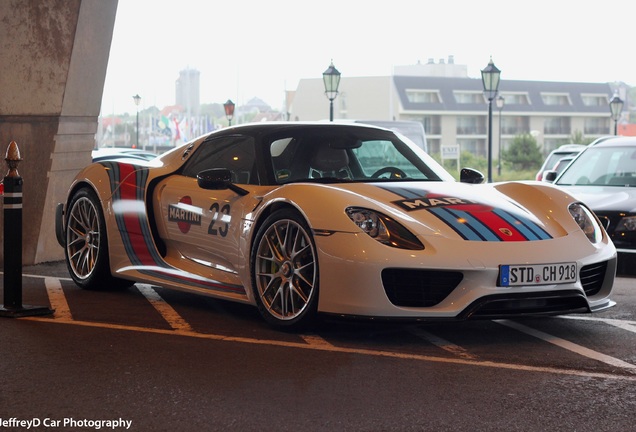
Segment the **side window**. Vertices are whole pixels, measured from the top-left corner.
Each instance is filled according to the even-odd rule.
[[[220,168],[229,169],[232,173],[232,181],[241,184],[258,184],[257,173],[255,159],[255,146],[253,138],[248,136],[233,136],[209,140],[202,143],[186,164],[182,172],[184,176],[196,178],[197,174],[202,171],[215,168]]]

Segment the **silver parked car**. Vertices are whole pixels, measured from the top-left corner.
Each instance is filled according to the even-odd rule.
[[[603,223],[618,252],[618,273],[636,274],[636,137],[613,137],[591,144],[572,161],[557,178],[555,171],[546,171],[546,181],[556,178],[554,184],[567,190],[591,208]]]
[[[569,156],[576,156],[580,152],[587,146],[579,144],[567,144],[559,147],[551,152],[545,160],[541,167],[537,173],[535,178],[538,182],[543,180],[544,171],[553,169],[555,165],[561,158]]]

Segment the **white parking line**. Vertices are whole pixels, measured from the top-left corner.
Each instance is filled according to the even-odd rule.
[[[473,360],[477,358],[468,352],[467,350],[460,346],[454,344],[448,341],[429,332],[417,327],[412,327],[408,329],[410,332],[418,337],[427,341],[452,354],[461,358]]]
[[[176,332],[172,330],[150,328],[82,321],[68,321],[37,317],[27,317],[18,319],[43,322],[75,325],[87,327],[120,330],[185,337],[190,337],[208,340],[259,345],[277,346],[281,347],[359,355],[364,355],[397,359],[482,367],[551,374],[567,376],[576,376],[590,378],[608,379],[618,381],[636,382],[636,376],[571,369],[565,369],[483,361],[454,358],[443,358],[431,356],[396,352],[335,346],[323,346],[313,344],[275,340],[258,339],[242,337],[231,337],[223,335],[209,334],[194,332]]]
[[[602,322],[630,332],[636,333],[636,321],[623,320],[604,318],[595,317],[579,316],[560,316],[557,318],[586,321]]]
[[[161,297],[150,285],[137,283],[136,286],[137,288],[151,304],[161,315],[173,329],[182,332],[192,332],[194,331],[190,325],[167,303]]]
[[[633,372],[636,371],[636,365],[618,359],[592,350],[557,337],[512,321],[506,320],[493,320],[495,322],[540,339],[580,355],[586,357],[605,363],[609,365],[626,369]]]
[[[54,311],[53,319],[72,320],[73,318],[69,306],[67,302],[59,279],[58,278],[46,277],[44,281],[51,307]]]
[[[27,317],[19,319],[43,322],[78,325],[88,327],[114,329],[150,333],[191,337],[203,339],[253,344],[277,346],[394,358],[505,369],[513,370],[610,379],[636,382],[636,376],[607,373],[600,373],[571,369],[564,369],[482,361],[477,360],[463,348],[419,328],[410,328],[412,333],[453,354],[458,358],[444,358],[422,355],[334,346],[318,335],[301,335],[304,343],[298,343],[273,340],[266,340],[210,334],[198,333],[148,284],[136,284],[137,288],[169,324],[172,330],[150,328],[74,320],[59,281],[67,279],[34,275],[34,277],[45,279],[45,285],[51,306],[55,311],[53,319],[40,317]],[[581,355],[622,369],[633,374],[636,370],[636,365],[621,360],[589,349],[557,337],[509,320],[493,320],[495,322],[522,332]],[[559,318],[600,321],[634,333],[636,327],[636,322],[592,317],[563,316]]]

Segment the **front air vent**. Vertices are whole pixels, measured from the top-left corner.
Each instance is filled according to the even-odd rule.
[[[409,307],[431,307],[437,305],[447,297],[459,284],[463,278],[463,273],[454,271],[436,271],[426,270],[389,268],[382,271],[382,280],[385,291],[390,301],[396,306]]]
[[[598,293],[602,287],[604,281],[607,268],[607,262],[601,262],[582,267],[580,271],[580,280],[586,295],[589,297]]]

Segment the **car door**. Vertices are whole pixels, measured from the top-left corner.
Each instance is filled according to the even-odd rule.
[[[197,173],[214,168],[222,168],[231,170],[234,183],[246,185],[257,184],[254,151],[254,143],[251,137],[237,136],[204,142],[191,157],[180,174],[172,175],[158,184],[156,189],[155,212],[160,216],[157,224],[160,236],[165,243],[167,260],[179,260],[186,259],[193,263],[207,267],[213,272],[235,273],[238,264],[239,244],[242,232],[243,217],[246,212],[254,208],[255,202],[251,195],[243,196],[229,189],[215,190],[204,189],[198,186],[196,177]]]

